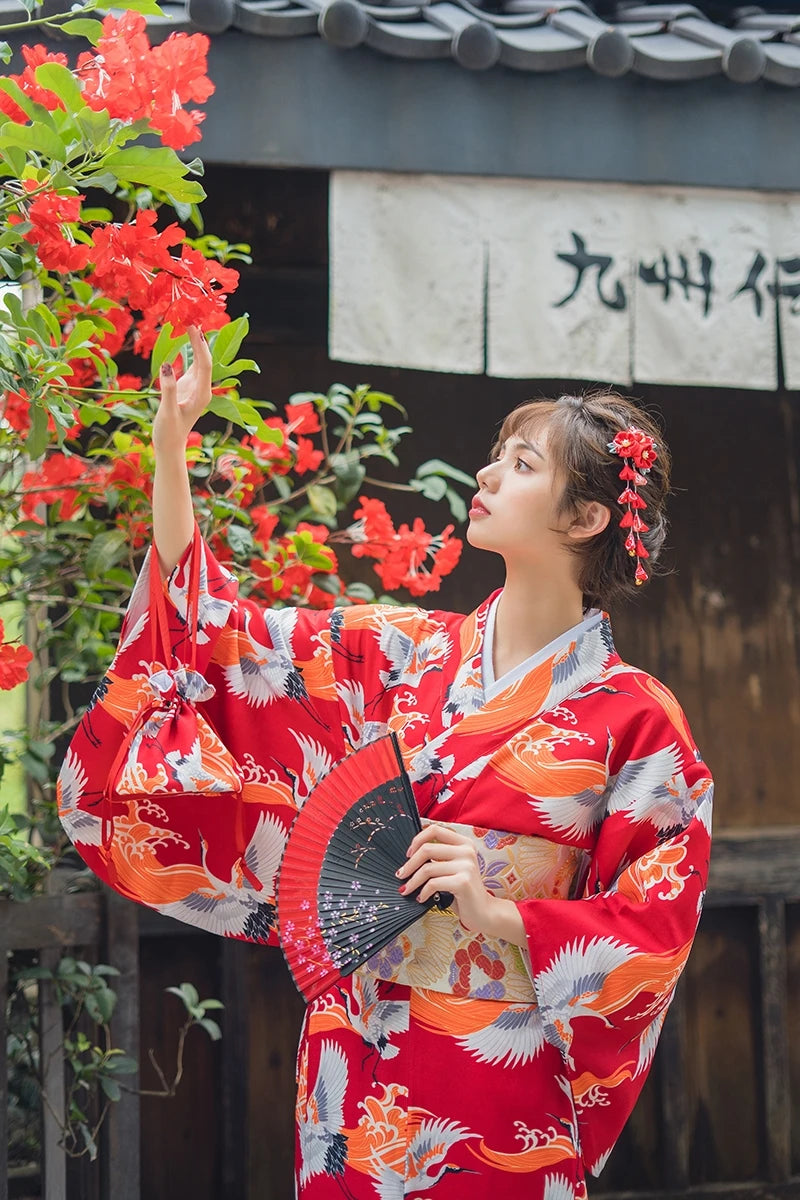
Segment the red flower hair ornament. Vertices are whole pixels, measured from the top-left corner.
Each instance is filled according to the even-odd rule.
[[[624,481],[626,486],[618,498],[618,502],[625,510],[619,526],[628,531],[625,542],[625,547],[631,557],[636,557],[635,583],[638,587],[649,578],[641,560],[649,558],[649,552],[640,538],[649,528],[640,515],[642,510],[646,509],[646,504],[637,490],[648,483],[647,475],[657,458],[657,447],[653,437],[632,426],[617,433],[608,446],[609,451],[623,459],[623,466],[619,473],[619,478]]]

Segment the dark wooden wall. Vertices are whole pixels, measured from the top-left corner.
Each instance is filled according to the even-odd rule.
[[[621,654],[659,676],[677,693],[717,782],[717,830],[740,831],[757,862],[761,836],[777,827],[795,836],[800,823],[800,496],[798,488],[799,394],[640,386],[635,393],[663,416],[675,463],[668,576],[649,585],[633,605],[612,615]],[[142,1141],[147,1200],[291,1200],[293,1069],[301,1007],[278,953],[179,932],[152,939],[145,953],[142,1046],[161,1045],[167,1004],[160,988],[183,977],[227,999],[222,1047],[194,1045],[189,1084],[174,1102],[145,1101]],[[407,408],[415,433],[403,462],[409,466],[435,455],[471,471],[484,461],[495,429],[508,408],[532,396],[558,394],[581,385],[566,381],[507,381],[331,363],[327,355],[327,177],[320,173],[225,168],[207,172],[206,229],[253,246],[254,260],[231,307],[251,314],[250,354],[260,362],[262,374],[249,380],[250,395],[282,404],[293,391],[367,382],[393,393]],[[682,988],[682,1032],[662,1049],[639,1107],[595,1191],[625,1190],[644,1197],[682,1181],[665,1166],[663,1111],[667,1075],[681,1094],[687,1163],[682,1182],[730,1184],[772,1179],[765,1074],[779,1069],[764,1047],[764,934],[757,906],[731,897],[706,911]],[[788,904],[779,977],[787,1023],[783,1065],[789,1086],[782,1103],[791,1109],[791,1171],[800,1176],[800,905]],[[435,603],[469,610],[501,581],[500,566],[466,547],[462,564]],[[414,505],[432,525],[449,519],[441,509]],[[671,1059],[680,1044],[683,1077]]]

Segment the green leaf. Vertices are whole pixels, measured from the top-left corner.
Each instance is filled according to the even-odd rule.
[[[91,44],[96,45],[102,33],[102,21],[89,18],[76,18],[59,25],[59,29],[72,35],[86,38]]]
[[[145,15],[164,16],[163,11],[154,0],[122,0],[114,6],[122,10],[127,10],[141,13]]]
[[[433,501],[438,501],[444,498],[447,488],[446,480],[438,476],[431,476],[424,479],[415,479],[411,481],[411,486],[427,498]]]
[[[102,578],[109,567],[115,565],[124,555],[127,545],[127,535],[125,530],[119,529],[109,529],[94,539],[84,557],[84,568],[89,578]]]
[[[10,148],[19,148],[39,154],[59,162],[66,162],[68,154],[66,146],[58,134],[44,124],[28,125],[17,125],[7,122],[0,133],[0,151]]]
[[[249,322],[246,314],[229,323],[216,332],[211,343],[212,360],[216,363],[227,365],[233,361],[249,328]]]
[[[196,988],[190,983],[183,983],[178,987],[172,986],[165,989],[168,993],[174,994],[180,998],[188,1011],[194,1006],[198,1005],[199,995]]]
[[[447,488],[445,496],[450,508],[451,513],[455,521],[459,523],[466,521],[468,514],[467,505],[461,495],[451,488]]]
[[[188,341],[188,335],[184,334],[173,337],[173,326],[167,322],[161,329],[152,351],[150,368],[152,379],[157,378],[163,364],[167,361],[173,361],[177,356],[182,346],[186,345]]]
[[[86,1149],[92,1162],[96,1160],[98,1151],[96,1142],[87,1124],[80,1122],[78,1127],[83,1138]]]
[[[28,117],[31,121],[36,121],[38,115],[38,111],[42,106],[37,105],[19,86],[15,81],[7,77],[2,77],[0,80],[0,90],[4,91],[14,102]]]
[[[468,487],[472,488],[476,486],[475,478],[461,471],[438,459],[433,459],[421,464],[416,470],[416,479],[422,479],[432,475],[440,475],[461,483]]]
[[[24,267],[24,263],[21,255],[7,248],[2,248],[0,251],[0,265],[6,277],[13,279],[18,279],[22,274]]]
[[[101,1076],[100,1083],[102,1090],[109,1100],[115,1102],[120,1100],[122,1094],[119,1084],[112,1078],[105,1076]]]
[[[314,513],[324,517],[334,517],[338,509],[338,503],[335,493],[329,487],[311,484],[307,492],[309,505]]]
[[[357,600],[361,600],[370,603],[374,602],[375,598],[374,590],[367,584],[359,581],[354,581],[347,586],[346,591],[347,596]]]
[[[22,176],[25,170],[26,164],[26,158],[25,153],[20,147],[7,147],[2,156],[11,168],[13,175],[18,178]]]
[[[105,109],[97,111],[87,106],[82,106],[74,115],[74,120],[84,139],[94,147],[100,147],[107,137],[110,129],[110,116]],[[109,174],[108,179],[115,178]]]
[[[31,427],[24,444],[27,455],[32,459],[38,459],[45,451],[48,440],[48,411],[40,404],[32,404],[30,410]]]
[[[9,43],[0,40],[0,61],[6,64],[11,62],[13,55],[13,51]]]
[[[106,1069],[120,1074],[135,1074],[139,1069],[137,1061],[119,1051],[113,1051],[114,1057],[109,1059],[106,1065]]]
[[[199,202],[206,197],[201,184],[184,179],[188,169],[173,150],[167,147],[154,148],[136,145],[107,155],[102,164],[122,183],[133,183],[167,191],[178,200],[186,202]]]
[[[216,999],[208,999],[201,1002],[200,1007],[205,1010],[217,1010],[224,1009],[224,1003]]]
[[[35,74],[36,82],[45,89],[54,93],[58,98],[64,102],[67,112],[78,109],[84,106],[82,90],[75,75],[66,67],[60,63],[48,62],[36,67]],[[90,23],[100,28],[99,22]]]
[[[197,1021],[197,1025],[205,1030],[213,1041],[221,1040],[222,1034],[220,1027],[217,1022],[210,1018],[204,1018]]]
[[[78,320],[70,332],[64,347],[64,357],[69,358],[76,357],[80,351],[90,345],[92,336],[97,332],[94,323],[88,320]]]

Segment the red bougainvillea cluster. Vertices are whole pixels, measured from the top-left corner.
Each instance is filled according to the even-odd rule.
[[[14,642],[5,642],[5,632],[3,620],[0,618],[0,691],[9,690],[26,680],[28,667],[33,658],[32,652],[24,645]]]
[[[353,541],[352,552],[354,556],[375,559],[374,569],[388,591],[404,586],[413,596],[420,596],[439,589],[441,578],[454,568],[460,558],[462,542],[452,536],[454,526],[449,525],[438,535],[433,535],[426,530],[421,519],[416,517],[411,526],[403,522],[397,530],[382,501],[361,496],[354,514],[357,519],[347,530]]]
[[[82,84],[82,96],[85,103],[96,111],[106,110],[111,118],[129,122],[146,119],[160,135],[164,144],[178,150],[200,139],[199,126],[206,114],[198,110],[183,107],[188,101],[203,102],[214,93],[214,86],[206,74],[208,38],[201,34],[173,33],[161,45],[151,46],[146,31],[146,20],[141,14],[128,11],[117,17],[111,15],[105,18],[96,48],[79,56],[75,73]],[[36,82],[36,67],[48,62],[69,66],[66,55],[50,52],[41,44],[21,49],[27,66],[22,73],[10,76],[29,97],[50,111],[64,106],[59,97]],[[28,116],[7,94],[0,92],[0,110],[19,124],[27,122]]]
[[[28,177],[22,181],[21,212],[8,215],[9,225],[28,225],[22,236],[36,248],[38,259],[46,270],[61,274],[88,271],[87,280],[109,298],[141,315],[134,336],[134,350],[148,356],[162,325],[168,323],[180,331],[193,324],[212,331],[227,323],[226,300],[238,285],[239,272],[205,256],[187,244],[185,231],[174,223],[158,231],[156,211],[139,211],[132,222],[82,222],[81,215],[82,194],[63,194]],[[146,119],[168,147],[178,150],[199,139],[204,112],[183,107],[188,101],[205,101],[215,89],[206,74],[209,39],[201,34],[172,33],[161,45],[150,47],[143,15],[128,12],[105,17],[97,47],[80,55],[74,73],[81,86],[82,102],[127,123]],[[30,99],[51,110],[66,107],[58,95],[37,83],[35,69],[48,62],[68,66],[67,56],[38,45],[22,48],[26,70],[10,77]],[[0,111],[22,125],[29,117],[11,96],[0,90]]]
[[[134,348],[140,355],[149,355],[162,325],[169,323],[178,331],[194,324],[209,331],[227,324],[226,299],[238,287],[239,272],[205,257],[186,243],[186,232],[174,222],[162,230],[156,230],[157,213],[151,209],[138,212],[133,222],[100,224],[92,230],[79,224],[82,195],[66,197],[52,191],[39,191],[35,181],[28,179],[22,185],[32,197],[24,216],[11,214],[9,224],[29,224],[23,238],[36,248],[38,259],[47,270],[64,273],[88,270],[87,281],[110,299],[141,314],[135,329]],[[181,245],[180,255],[172,254],[171,247]]]

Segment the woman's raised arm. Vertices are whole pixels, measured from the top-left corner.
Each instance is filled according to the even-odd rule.
[[[186,446],[189,433],[209,404],[211,397],[211,354],[203,333],[193,326],[188,330],[193,354],[192,365],[180,380],[176,380],[171,365],[165,363],[160,372],[161,401],[153,424],[153,444],[155,456],[155,467],[153,493],[153,530],[161,571],[165,577],[174,569],[192,538],[194,527],[194,516],[189,476],[186,461]]]

